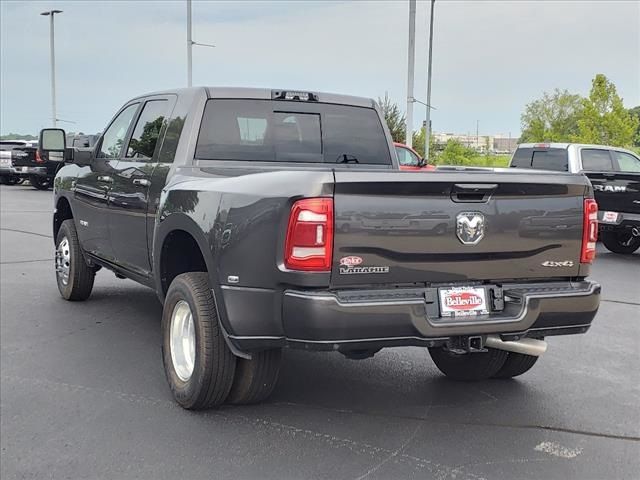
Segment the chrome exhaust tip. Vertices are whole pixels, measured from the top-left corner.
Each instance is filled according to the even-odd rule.
[[[632,235],[635,237],[639,237],[640,235],[640,228],[636,227],[633,227],[631,231],[632,231]]]
[[[485,339],[485,346],[491,348],[538,357],[545,353],[547,348],[547,342],[538,339],[526,338],[516,341],[503,341],[499,336],[491,335]]]

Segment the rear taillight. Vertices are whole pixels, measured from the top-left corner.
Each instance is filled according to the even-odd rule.
[[[40,154],[38,150],[36,150],[35,155],[35,161],[38,163],[44,163],[44,161]]]
[[[333,237],[333,198],[312,198],[296,201],[292,207],[289,219],[285,245],[285,265],[287,269],[306,271],[331,271]]]
[[[596,245],[598,234],[598,217],[597,219],[598,207],[596,201],[593,199],[584,199],[583,224],[583,234],[581,254],[581,263],[592,263],[595,258],[596,252]]]

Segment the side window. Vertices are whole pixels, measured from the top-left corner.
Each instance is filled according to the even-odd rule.
[[[613,151],[613,157],[617,160],[620,171],[625,172],[640,172],[640,159],[630,154],[623,152]]]
[[[582,166],[583,170],[592,171],[614,171],[610,154],[608,150],[600,149],[581,149]]]
[[[127,149],[126,157],[143,160],[149,160],[153,157],[163,123],[167,112],[168,100],[152,100],[145,103],[137,122]]]
[[[401,147],[396,147],[396,151],[398,156],[399,164],[403,166],[419,166],[419,161],[418,157],[409,150],[405,148]]]
[[[103,136],[103,140],[97,158],[119,158],[128,128],[138,107],[138,104],[132,104],[123,110],[106,130]]]

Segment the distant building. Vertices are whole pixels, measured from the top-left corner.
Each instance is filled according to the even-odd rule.
[[[513,138],[511,137],[498,136],[494,136],[493,143],[493,149],[495,153],[512,153],[516,150],[518,143],[518,137]]]
[[[438,145],[444,146],[450,140],[455,140],[468,147],[480,152],[484,153],[492,150],[493,144],[493,136],[464,134],[446,133],[434,133],[435,143]]]
[[[510,153],[514,152],[517,146],[517,140],[519,139],[501,135],[482,135],[466,134],[444,133],[433,133],[436,146],[443,148],[449,140],[455,140],[468,147],[482,153]]]

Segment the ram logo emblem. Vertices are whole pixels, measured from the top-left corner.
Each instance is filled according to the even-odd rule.
[[[627,187],[622,185],[603,185],[595,184],[597,185],[593,185],[594,190],[597,191],[615,193],[623,193],[627,191]]]
[[[475,245],[481,241],[484,236],[485,230],[485,219],[483,214],[479,212],[462,212],[457,215],[456,222],[456,234],[461,243],[468,245]]]

